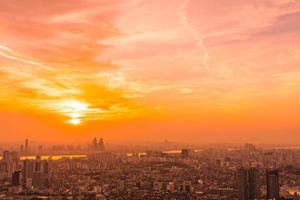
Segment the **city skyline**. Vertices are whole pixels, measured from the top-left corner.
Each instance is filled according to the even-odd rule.
[[[75,148],[68,146],[55,145],[52,149],[45,149],[41,147],[36,151],[32,151],[29,140],[24,140],[27,150],[22,148],[18,151],[14,150],[2,150],[2,158],[0,155],[0,198],[10,200],[25,200],[48,199],[59,200],[70,199],[105,200],[109,199],[116,200],[156,200],[160,199],[171,200],[272,200],[300,200],[300,190],[299,149],[270,148],[260,147],[247,143],[242,146],[229,149],[218,145],[210,145],[199,150],[192,147],[184,148],[174,151],[163,151],[164,148],[171,148],[166,145],[159,147],[153,147],[145,152],[136,151],[129,153],[124,149],[114,149],[107,147],[103,138],[93,138],[86,147]],[[82,154],[69,154],[77,152]]]
[[[164,1],[126,0],[75,0],[71,3],[67,0],[44,1],[40,0],[11,1],[1,0],[0,5],[0,128],[1,142],[9,142],[22,141],[29,137],[31,141],[48,142],[88,141],[96,135],[115,142],[169,141],[192,143],[239,143],[250,142],[258,144],[300,144],[300,101],[300,50],[300,2],[293,0],[262,0],[244,1],[238,0],[213,2],[209,0],[168,0]]]

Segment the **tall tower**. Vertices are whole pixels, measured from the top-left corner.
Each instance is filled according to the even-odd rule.
[[[96,136],[92,141],[92,150],[96,150],[97,146],[97,142],[98,144]]]
[[[28,153],[29,149],[28,144],[28,139],[26,139],[25,142],[25,153]]]
[[[248,170],[244,168],[240,168],[237,173],[238,184],[239,200],[249,200],[249,196],[248,183]]]
[[[278,170],[268,170],[266,171],[267,185],[267,199],[270,199],[279,200],[279,187],[280,189],[279,182],[279,174]]]
[[[31,160],[24,160],[23,163],[22,175],[23,177],[23,185],[28,188],[32,186],[32,182],[33,166],[33,161]]]
[[[240,168],[238,171],[237,175],[238,183],[239,199],[242,200],[251,200],[258,199],[260,194],[259,189],[259,171],[257,168],[253,167],[249,168]]]
[[[248,172],[249,180],[249,199],[251,200],[258,199],[260,194],[259,187],[259,170],[257,168],[253,167],[251,167]]]
[[[105,149],[103,137],[102,139],[101,137],[98,144],[99,148],[100,151],[104,151]]]

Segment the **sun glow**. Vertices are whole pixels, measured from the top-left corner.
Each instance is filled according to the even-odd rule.
[[[59,103],[58,107],[60,108],[59,111],[60,112],[69,117],[68,123],[72,124],[73,125],[77,125],[81,123],[82,121],[82,119],[81,118],[85,116],[88,113],[89,109],[90,109],[88,104],[87,103],[72,99],[70,100],[65,100]]]
[[[65,107],[66,105],[66,109],[64,109],[64,112],[71,118],[68,122],[73,125],[77,125],[81,123],[81,119],[80,118],[84,116],[88,109],[88,104],[86,103],[75,100],[69,100],[65,102],[64,103]]]
[[[81,120],[77,118],[72,118],[74,119],[70,119],[68,122],[73,125],[77,125],[81,123]]]

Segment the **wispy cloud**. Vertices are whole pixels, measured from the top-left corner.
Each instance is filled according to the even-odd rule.
[[[26,64],[33,65],[41,68],[45,70],[48,70],[52,68],[47,67],[47,66],[33,60],[29,59],[27,59],[21,56],[16,54],[13,50],[5,46],[1,45],[0,46],[0,56],[1,56],[8,59],[19,62]]]
[[[70,67],[65,67],[61,69],[44,65],[35,60],[26,58],[25,56],[20,57],[18,53],[7,47],[1,45],[0,54],[3,58],[8,59],[1,62],[0,72],[4,75],[0,76],[5,79],[6,84],[0,87],[6,93],[1,93],[1,101],[5,104],[10,104],[10,98],[4,98],[8,95],[12,95],[14,99],[16,107],[31,109],[39,111],[56,113],[68,119],[70,123],[89,120],[109,120],[119,118],[126,118],[139,115],[139,113],[142,108],[136,105],[132,99],[140,97],[142,92],[138,86],[125,78],[125,75],[118,72],[110,71],[95,73],[89,69],[81,70]],[[127,87],[129,85],[132,87]]]
[[[187,7],[190,2],[190,0],[184,0],[182,4],[179,6],[179,10],[178,13],[182,22],[184,27],[190,32],[191,32],[193,36],[195,39],[195,43],[196,43],[198,48],[201,50],[199,53],[202,58],[202,63],[206,70],[208,70],[209,65],[208,62],[209,57],[207,47],[205,46],[203,37],[199,31],[199,30],[194,27],[193,26],[189,21],[189,19],[187,15]],[[199,66],[200,69],[203,66]]]

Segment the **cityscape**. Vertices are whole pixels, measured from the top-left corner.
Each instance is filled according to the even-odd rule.
[[[186,148],[175,150],[166,150],[153,149],[143,152],[107,149],[103,138],[93,138],[86,147],[80,146],[74,147],[70,145],[62,146],[53,145],[50,149],[44,149],[40,144],[35,151],[27,138],[19,149],[9,150],[3,150],[3,155],[0,164],[0,199],[66,199],[133,200],[157,200],[161,199],[168,200],[238,200],[300,200],[300,148],[292,148],[258,147],[253,144],[233,145],[215,145],[198,149]],[[169,148],[173,147],[167,140],[164,147]]]
[[[0,0],[0,200],[300,200],[300,0]]]

